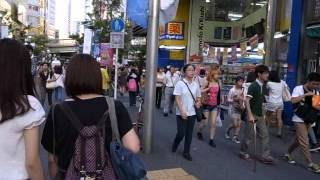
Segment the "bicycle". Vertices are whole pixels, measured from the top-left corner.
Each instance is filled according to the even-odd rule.
[[[140,132],[144,125],[143,116],[143,110],[144,98],[140,95],[137,96],[137,102],[138,112],[137,116],[138,114],[136,121],[132,123],[133,126],[135,131],[141,140],[141,135],[140,133],[142,132]]]

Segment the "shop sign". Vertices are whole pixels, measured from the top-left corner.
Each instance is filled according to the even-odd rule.
[[[170,56],[169,56],[171,60],[185,60],[185,51],[183,50],[171,50],[170,52]]]
[[[241,55],[242,57],[246,57],[247,55],[247,49],[246,51],[247,47],[247,42],[242,42],[244,43],[240,43]]]
[[[162,31],[164,30],[160,28],[160,40],[165,40],[163,39],[170,40],[183,40],[184,38],[184,22],[171,22],[166,24],[165,32]]]
[[[201,55],[203,46],[204,46],[203,38],[204,34],[204,29],[205,13],[205,8],[204,4],[201,3],[200,8],[200,12],[199,21],[198,25],[199,33],[198,35],[199,39],[198,54]]]

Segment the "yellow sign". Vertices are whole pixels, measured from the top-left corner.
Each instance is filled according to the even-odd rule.
[[[173,46],[187,46],[188,44],[188,38],[189,18],[190,0],[179,0],[179,3],[176,16],[174,20],[173,21],[168,23],[165,28],[161,29],[160,27],[160,45]]]
[[[170,53],[170,59],[173,60],[185,60],[185,51],[183,50],[171,50]]]
[[[183,23],[179,23],[173,22],[175,23],[168,23],[168,26],[167,31],[169,35],[183,35]]]

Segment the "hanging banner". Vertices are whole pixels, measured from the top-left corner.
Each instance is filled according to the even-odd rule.
[[[233,62],[237,61],[237,46],[232,46],[231,51],[231,59]]]
[[[259,39],[258,35],[257,34],[255,35],[249,39],[249,42],[252,50],[258,47]]]
[[[111,47],[110,43],[101,43],[100,48],[101,46],[100,54],[101,52],[101,61],[100,63],[104,66],[112,66],[113,64],[114,53],[112,48]]]
[[[84,32],[84,39],[83,50],[83,54],[90,54],[91,52],[91,48],[92,36],[93,34],[91,29],[85,29]]]
[[[242,57],[246,57],[247,55],[247,42],[242,42],[244,43],[240,43],[241,55]]]
[[[228,48],[224,48],[223,51],[223,61],[227,61],[228,57]]]

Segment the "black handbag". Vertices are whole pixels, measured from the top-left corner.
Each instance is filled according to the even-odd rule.
[[[112,162],[113,168],[117,176],[117,179],[122,180],[138,180],[143,179],[146,175],[147,174],[144,163],[143,162],[138,156],[127,149],[122,145],[120,138],[118,127],[117,117],[116,116],[114,100],[112,98],[106,97],[108,104],[109,110],[109,114],[111,122],[113,136],[113,140],[110,145],[110,157]]]
[[[312,107],[312,97],[305,97],[298,105],[298,106],[295,111],[295,114],[300,118],[306,123],[308,124],[312,124],[316,121],[317,121],[319,117],[318,115],[318,111]],[[306,89],[304,87],[304,93],[307,93]]]
[[[300,118],[306,123],[309,124],[313,124],[316,120],[317,122],[318,117],[317,110],[313,109],[312,106],[311,106],[306,103],[301,103],[300,105],[299,103],[297,110],[296,108],[295,114]]]
[[[196,100],[191,91],[189,87],[186,82],[182,80],[186,85],[192,97],[194,102],[194,106],[196,114],[197,121],[199,122],[203,120],[204,119],[206,119],[204,113],[203,115],[203,111],[201,107],[199,108],[197,108],[195,104],[196,104]]]

